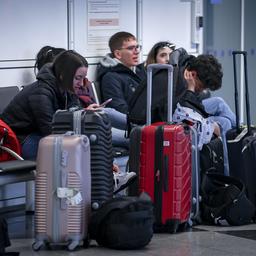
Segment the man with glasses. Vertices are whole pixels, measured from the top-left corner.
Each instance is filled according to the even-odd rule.
[[[126,114],[128,111],[128,103],[132,96],[135,90],[140,83],[141,79],[135,72],[136,66],[139,61],[139,54],[141,47],[137,42],[135,36],[128,32],[118,32],[112,36],[109,41],[109,46],[111,53],[106,55],[100,62],[98,69],[98,79],[100,83],[101,92],[102,96],[102,102],[112,97],[112,101],[108,105],[108,107],[111,107],[121,112]]]

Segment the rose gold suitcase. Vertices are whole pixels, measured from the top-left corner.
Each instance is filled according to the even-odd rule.
[[[87,231],[91,205],[91,184],[90,161],[90,149],[88,136],[82,135],[74,135],[67,134],[63,135],[50,135],[42,139],[39,144],[37,163],[37,170],[35,196],[35,233],[36,239],[32,246],[34,250],[38,250],[44,245],[54,246],[57,245],[63,245],[67,246],[68,250],[73,250],[83,242],[85,247],[88,241]]]

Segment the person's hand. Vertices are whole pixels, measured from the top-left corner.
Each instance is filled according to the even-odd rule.
[[[100,109],[100,106],[98,104],[94,103],[92,104],[91,104],[86,108],[84,109],[89,110],[95,110]]]
[[[184,72],[184,77],[188,85],[188,89],[194,91],[195,91],[196,85],[196,80],[195,75],[193,71],[188,71],[186,68]]]
[[[113,163],[113,167],[112,168],[113,172],[117,172],[116,173],[120,171],[119,166],[118,165]]]
[[[220,127],[218,123],[214,122],[214,134],[219,137],[221,136],[221,134]]]

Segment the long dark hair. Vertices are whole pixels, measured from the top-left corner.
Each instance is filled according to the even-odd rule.
[[[151,49],[148,54],[146,61],[146,66],[150,64],[156,63],[156,57],[160,49],[165,48],[163,47],[167,47],[171,49],[172,50],[176,49],[175,48],[175,44],[172,43],[168,41],[161,41],[157,43],[156,43]]]
[[[83,67],[88,67],[88,63],[86,59],[83,56],[72,50],[68,50],[63,52],[57,56],[53,63],[53,71],[55,75],[58,82],[59,86],[66,90],[74,92],[73,91],[73,82],[74,76],[78,68]]]
[[[47,45],[47,46],[42,47],[39,51],[36,56],[36,61],[34,67],[34,72],[36,75],[36,71],[41,69],[44,64],[53,62],[54,58],[59,54],[66,50],[63,48],[58,48],[50,46]]]

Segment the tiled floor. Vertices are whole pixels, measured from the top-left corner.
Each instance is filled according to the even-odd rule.
[[[7,251],[19,251],[21,256],[33,255],[48,256],[67,255],[71,256],[90,255],[102,255],[106,256],[109,255],[113,256],[118,255],[137,255],[141,256],[145,255],[150,256],[154,255],[161,256],[213,256],[247,256],[256,255],[256,224],[237,227],[228,227],[206,226],[200,225],[195,227],[189,231],[175,234],[154,234],[152,241],[147,247],[141,250],[132,251],[124,251],[112,250],[100,247],[93,241],[88,249],[80,249],[74,252],[69,252],[65,250],[42,250],[38,252],[34,252],[31,246],[33,242],[33,215],[27,216],[16,213],[16,214],[8,215],[9,230],[11,238],[12,246],[7,249]]]

